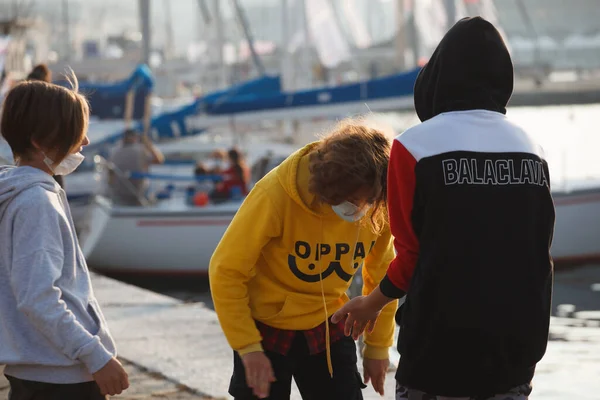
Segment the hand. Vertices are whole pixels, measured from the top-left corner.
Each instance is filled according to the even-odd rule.
[[[261,399],[269,397],[271,383],[276,381],[270,360],[263,352],[252,352],[246,354],[241,357],[245,368],[246,380],[247,384],[253,391],[254,395]]]
[[[386,375],[388,371],[389,365],[389,359],[380,360],[365,358],[363,360],[364,377],[364,381],[367,385],[371,380],[374,390],[382,396],[384,396],[384,386]]]
[[[356,341],[366,328],[371,333],[382,308],[371,305],[367,296],[359,296],[354,298],[344,305],[341,309],[334,313],[331,319],[333,323],[337,323],[347,316],[345,324],[345,335],[348,336],[352,335]]]
[[[129,387],[128,375],[118,360],[113,357],[105,366],[92,375],[95,381],[99,387],[102,395],[108,395],[112,396],[120,394]]]
[[[143,145],[149,149],[153,148],[153,144],[149,136],[149,135],[142,134],[140,140]]]

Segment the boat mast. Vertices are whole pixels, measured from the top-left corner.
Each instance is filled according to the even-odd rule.
[[[525,5],[522,0],[517,0],[517,4],[519,12],[532,38],[535,42],[534,53],[534,59],[533,66],[536,71],[541,65],[541,51],[540,44],[539,35],[531,17]],[[540,77],[536,78],[536,83],[538,86],[541,85]]]
[[[396,62],[396,66],[399,71],[402,71],[406,69],[405,51],[406,47],[406,38],[404,0],[397,0],[395,10],[396,18],[396,34],[394,40],[395,44]]]
[[[282,85],[282,89],[286,91],[294,91],[295,70],[292,62],[291,61],[289,48],[290,44],[290,28],[289,7],[288,0],[281,0],[281,17],[282,31],[281,56],[280,77]]]
[[[281,15],[282,33],[281,52],[280,80],[282,87],[282,91],[292,92],[296,89],[295,84],[295,75],[296,69],[294,64],[291,59],[290,46],[291,37],[290,30],[289,3],[288,0],[281,0]],[[294,123],[289,120],[280,120],[280,127],[282,135],[287,143],[293,143],[296,132],[293,129]]]
[[[313,87],[312,55],[311,46],[311,38],[309,26],[305,0],[297,0],[296,3],[300,6],[302,18],[301,17],[302,24],[302,28],[304,35],[304,45],[302,48],[303,55],[301,59],[302,63],[302,67],[303,71],[300,75],[305,77],[308,81],[306,84],[307,87]]]
[[[141,62],[149,66],[150,64],[151,33],[150,22],[150,0],[138,0],[138,5],[140,14],[140,18],[142,38],[142,49]]]
[[[231,0],[234,7],[235,12],[242,27],[246,41],[247,41],[254,65],[258,72],[260,76],[265,76],[265,68],[256,51],[254,45],[254,41],[251,32],[250,27],[243,9],[240,4],[238,0]]]
[[[329,0],[330,7],[334,15],[334,19],[333,23],[337,24],[337,27],[342,34],[345,41],[348,45],[350,53],[350,57],[349,61],[353,70],[354,70],[361,80],[363,74],[362,70],[357,53],[357,44],[355,38],[350,39],[348,35],[345,31],[340,12],[334,0]],[[354,7],[354,4],[348,4],[347,7]],[[328,80],[324,85],[329,85],[330,83]],[[330,80],[331,78],[330,74],[328,74]],[[374,6],[370,5],[369,9]]]
[[[62,0],[62,9],[64,29],[65,41],[65,50],[64,57],[67,62],[71,61],[71,41],[70,32],[69,9],[69,4],[68,0]],[[15,7],[18,7],[18,5],[15,1]],[[17,12],[15,12],[15,19],[17,16]]]
[[[227,84],[227,79],[224,56],[224,49],[225,41],[222,17],[221,8],[222,0],[213,0],[214,20],[215,25],[214,25],[216,36],[216,54],[217,62],[219,66],[218,78],[218,82],[219,88],[224,88]]]
[[[172,58],[174,45],[173,34],[172,21],[171,4],[171,0],[163,0],[163,5],[165,12],[165,38],[166,36],[164,54],[165,60],[168,60]]]
[[[450,29],[455,24],[456,20],[456,16],[457,12],[455,0],[444,0],[447,18],[447,24],[446,31]]]

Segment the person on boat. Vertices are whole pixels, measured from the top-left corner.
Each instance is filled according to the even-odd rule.
[[[124,132],[122,145],[116,149],[111,155],[110,160],[123,176],[137,173],[142,174],[147,174],[151,165],[164,163],[164,157],[161,151],[157,147],[153,145],[150,139],[147,135],[142,135],[134,129],[129,129]],[[149,182],[148,178],[132,177],[125,179],[122,177],[118,177],[115,173],[111,173],[109,180],[111,198],[115,204],[132,206],[141,205],[141,199],[148,199],[148,194]]]
[[[536,365],[544,355],[548,339],[553,277],[553,264],[550,253],[555,217],[548,166],[542,149],[524,130],[506,119],[506,107],[513,90],[513,63],[500,34],[490,22],[478,17],[462,19],[445,35],[425,67],[421,70],[414,87],[415,109],[422,123],[400,134],[393,143],[388,174],[388,204],[391,230],[395,240],[397,255],[379,286],[367,296],[354,298],[334,315],[333,322],[346,318],[346,333],[357,337],[365,326],[376,319],[379,311],[393,300],[407,296],[398,318],[401,327],[397,346],[401,356],[397,374],[397,399],[454,398],[466,399],[523,400],[528,398]]]
[[[46,64],[37,64],[27,76],[27,80],[37,80],[49,83],[53,82],[52,81],[52,73]],[[64,178],[60,175],[54,175],[53,177],[61,187],[61,188],[65,189]]]
[[[211,174],[216,175],[220,174],[226,169],[227,165],[227,154],[226,150],[222,149],[216,149],[211,153],[210,157],[211,161],[211,165],[212,165],[210,170]]]
[[[282,400],[290,398],[291,382],[293,377],[304,399],[362,400],[363,382],[357,368],[356,346],[353,339],[344,336],[344,322],[332,324],[329,317],[349,299],[346,294],[356,270],[362,265],[365,295],[372,291],[384,276],[394,254],[385,205],[385,180],[391,140],[379,130],[369,128],[360,121],[348,120],[341,122],[327,137],[308,145],[293,154],[256,184],[237,212],[212,256],[209,269],[211,291],[216,311],[226,337],[234,351],[234,370],[228,392],[237,400],[264,398]],[[364,359],[365,383],[371,381],[375,389],[382,394],[387,369],[389,348],[393,343],[395,304],[390,303],[383,312],[373,331],[367,335]]]
[[[86,99],[77,92],[77,79],[72,77],[73,89],[37,81],[27,81],[17,84],[8,94],[4,102],[1,121],[2,134],[11,147],[17,166],[0,166],[0,232],[3,246],[0,257],[0,364],[6,365],[4,372],[10,383],[9,400],[39,399],[44,400],[72,399],[97,400],[120,393],[129,386],[127,374],[116,358],[116,348],[92,289],[88,268],[77,238],[65,192],[53,179],[52,175],[66,175],[74,171],[83,160],[80,150],[89,143],[87,136],[89,109]]]
[[[214,188],[215,184],[211,178],[211,175],[209,170],[204,163],[198,162],[194,170],[194,175],[197,181],[194,186],[195,190],[201,192],[206,193],[207,195],[211,193]]]
[[[222,180],[216,184],[215,190],[212,192],[211,197],[214,200],[219,200],[230,199],[236,191],[242,196],[247,196],[250,182],[250,170],[245,161],[241,152],[237,148],[233,148],[228,151],[227,155],[229,160],[229,167],[221,172]]]

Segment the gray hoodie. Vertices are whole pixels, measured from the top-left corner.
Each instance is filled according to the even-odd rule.
[[[0,270],[0,364],[6,364],[5,374],[22,379],[53,383],[79,383],[93,380],[92,375],[104,366],[116,353],[115,346],[93,293],[88,269],[77,239],[65,193],[47,173],[31,167],[5,167],[0,167]]]

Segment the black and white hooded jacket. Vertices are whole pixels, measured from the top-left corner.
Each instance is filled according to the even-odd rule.
[[[468,18],[460,21],[446,34],[427,65],[422,69],[415,85],[415,108],[422,123],[404,132],[394,140],[388,172],[388,202],[390,222],[397,255],[380,287],[387,296],[397,298],[407,295],[400,321],[401,328],[398,346],[401,356],[397,377],[399,383],[434,395],[455,396],[483,396],[506,392],[511,388],[531,381],[537,363],[545,353],[548,336],[553,276],[553,264],[549,253],[554,225],[554,207],[550,191],[548,167],[542,150],[525,131],[505,118],[506,106],[513,91],[513,67],[509,53],[498,31],[488,22],[480,18]]]

